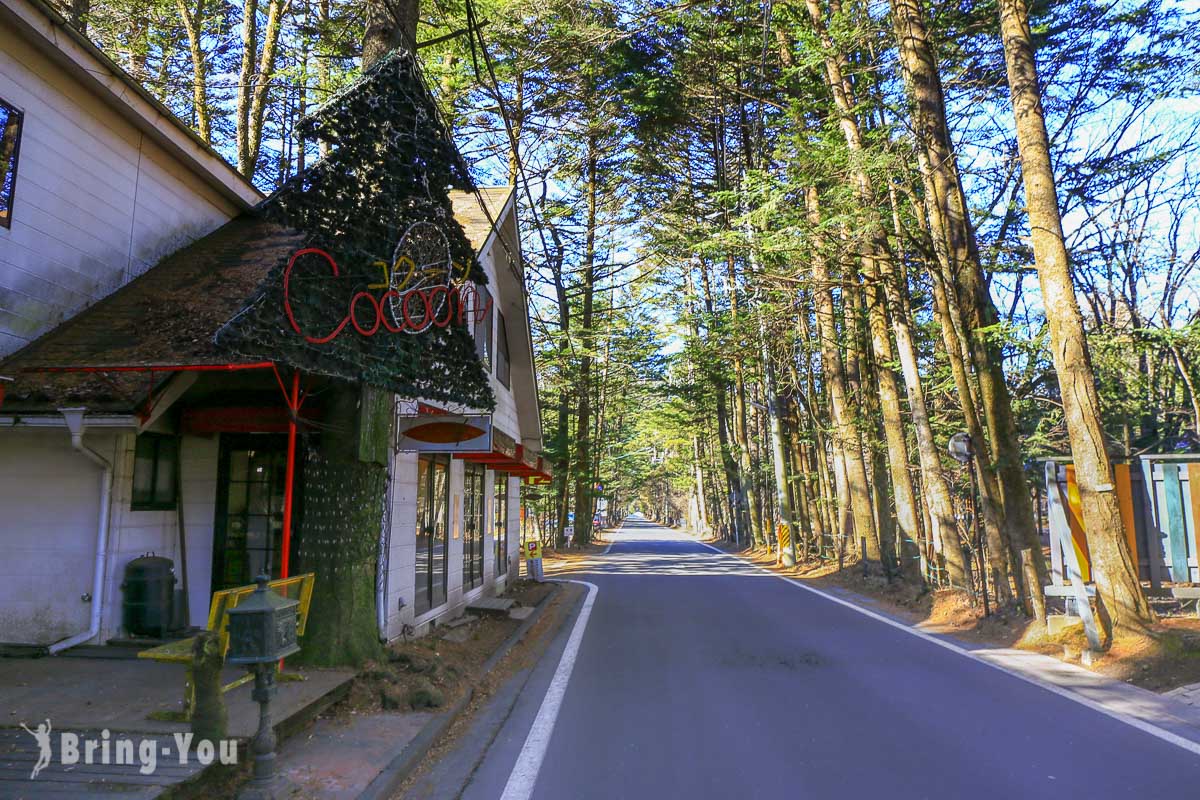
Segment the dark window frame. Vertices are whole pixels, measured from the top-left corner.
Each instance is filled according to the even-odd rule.
[[[177,475],[180,452],[179,438],[173,435],[157,433],[142,433],[135,437],[134,459],[131,474],[131,511],[149,511],[176,510],[179,492]],[[173,451],[174,462],[170,465],[169,482],[170,498],[160,496],[158,482],[160,475],[159,463],[163,455],[163,446],[168,443]],[[139,499],[137,487],[139,474],[138,463],[148,456],[150,460],[150,483],[149,498],[143,497]],[[148,454],[143,452],[143,448],[151,449]]]
[[[19,164],[19,154],[23,128],[24,112],[0,98],[0,103],[8,112],[5,128],[15,115],[15,133],[9,165],[0,169],[0,195],[2,195],[7,172],[11,173],[10,187],[6,198],[0,197],[4,201],[2,205],[7,205],[7,213],[0,216],[0,226],[6,229],[11,229]],[[0,153],[5,148],[5,130],[0,130]]]
[[[511,388],[511,361],[506,321],[503,313],[497,312],[497,327],[495,351],[496,377],[505,388]]]
[[[493,498],[493,534],[495,554],[495,562],[494,573],[496,577],[507,574],[508,568],[508,480],[509,476],[508,472],[495,471],[494,475]]]
[[[279,577],[282,548],[282,503],[284,478],[286,471],[287,435],[258,433],[222,433],[219,437],[217,483],[212,564],[210,576],[211,592],[251,584],[257,572],[249,567],[251,550],[270,551],[266,558],[272,579]],[[293,528],[289,555],[294,564],[300,550],[304,527],[297,523],[303,517],[303,492],[297,490],[293,499]],[[239,453],[252,450],[271,472],[265,479],[258,480],[251,476],[249,454],[242,474],[235,466]],[[267,518],[269,548],[248,546],[250,522],[253,517]],[[260,513],[251,507],[251,484],[257,484],[264,492],[267,508]],[[295,482],[296,487],[302,486],[305,458],[297,451]],[[243,567],[234,578],[229,567],[240,563]],[[240,503],[236,498],[239,485],[243,487]],[[238,521],[242,523],[239,527],[231,524]]]
[[[418,465],[416,548],[414,562],[414,615],[420,617],[444,607],[448,601],[450,526],[450,471],[451,459],[449,453],[422,453],[418,459],[418,464],[423,461],[428,464],[423,475]],[[429,530],[427,547],[422,551],[420,530],[423,526]],[[434,493],[438,483],[434,475],[438,469],[442,469],[442,485],[437,497]],[[425,586],[419,585],[424,565]],[[442,547],[442,558],[436,557],[439,543]]]
[[[463,543],[462,562],[463,570],[462,583],[464,592],[470,591],[482,585],[484,580],[484,546],[486,525],[484,483],[486,470],[483,464],[464,462],[463,499]]]
[[[494,300],[489,290],[484,286],[477,286],[475,296],[476,307],[473,311],[475,323],[474,334],[477,354],[486,371],[490,373],[493,365],[493,334]],[[486,307],[486,312],[480,319],[479,312]]]

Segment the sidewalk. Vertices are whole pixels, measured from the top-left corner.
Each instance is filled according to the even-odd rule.
[[[115,799],[156,797],[198,777],[206,769],[193,752],[182,764],[176,735],[189,736],[189,724],[151,719],[150,713],[179,710],[184,687],[184,669],[175,665],[132,659],[54,657],[0,659],[0,797],[51,800],[96,794]],[[301,725],[343,695],[354,674],[353,670],[302,670],[305,680],[282,682],[272,708],[277,733]],[[258,705],[251,700],[249,683],[226,694],[229,737],[248,741],[254,734],[258,723]],[[103,742],[103,731],[108,731],[111,747],[107,760],[102,751],[95,752],[89,765],[84,751],[75,765],[61,763],[61,735],[74,732],[83,741]],[[34,728],[49,719],[51,727],[52,761],[34,780],[29,777],[39,754],[37,743],[19,724]],[[117,763],[116,741],[131,740],[135,751],[130,763]],[[245,673],[230,667],[223,676],[227,681]],[[154,768],[143,775],[143,764]]]

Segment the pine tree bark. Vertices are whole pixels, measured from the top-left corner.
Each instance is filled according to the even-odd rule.
[[[1156,620],[1139,583],[1137,570],[1128,548],[1115,490],[1115,481],[1104,438],[1097,391],[1081,313],[1076,298],[1063,234],[1029,21],[1029,11],[1025,0],[999,0],[1000,22],[1033,248],[1077,481],[1080,491],[1082,515],[1095,572],[1098,597],[1114,628],[1142,628]]]
[[[876,274],[869,276],[864,286],[873,349],[875,356],[873,365],[879,391],[882,424],[887,450],[888,466],[894,494],[898,538],[895,554],[902,574],[913,580],[921,580],[918,542],[920,533],[916,495],[909,470],[909,458],[907,438],[904,430],[898,383],[891,365],[896,359],[889,331],[882,280],[875,260],[869,260],[870,265],[876,269]]]
[[[769,348],[763,307],[761,303],[757,312],[758,322],[758,334],[762,364],[766,404],[767,408],[777,509],[783,525],[787,531],[788,545],[785,549],[780,542],[780,555],[785,566],[792,567],[797,563],[796,543],[798,536],[798,528],[789,490],[788,461],[784,439],[784,432],[774,366]]]
[[[977,440],[981,456],[989,451],[982,444],[989,441],[991,454],[982,470],[992,508],[985,506],[985,523],[1000,525],[1008,551],[1008,569],[1022,596],[1026,595],[1024,572],[1017,560],[1020,550],[1030,547],[1040,583],[1045,581],[1045,568],[1024,473],[1019,441],[999,347],[982,332],[999,320],[983,279],[976,240],[946,121],[944,93],[920,0],[892,0],[892,19],[913,116],[914,126],[921,148],[918,158],[926,191],[926,202],[934,248],[952,295],[946,306],[959,342],[967,348],[964,360],[974,364],[979,402],[990,438]]]
[[[587,543],[590,539],[593,500],[591,462],[591,391],[594,332],[594,301],[596,278],[596,238],[598,217],[599,161],[595,140],[588,136],[585,160],[585,192],[586,200],[585,239],[580,290],[582,307],[578,332],[580,344],[578,359],[575,460],[575,542]]]
[[[855,421],[862,442],[875,519],[876,542],[868,539],[866,555],[871,562],[879,562],[888,578],[892,576],[896,525],[890,511],[891,503],[888,490],[888,458],[880,444],[879,422],[881,415],[881,394],[866,387],[874,385],[874,372],[861,287],[857,277],[847,277],[842,280],[843,332],[843,348],[850,413]]]
[[[259,159],[263,134],[262,128],[269,91],[275,72],[275,66],[279,40],[282,28],[282,19],[290,7],[291,0],[270,0],[261,54],[255,78],[248,118],[248,163],[252,172]]]
[[[827,264],[821,249],[820,237],[816,236],[812,255],[815,309],[823,369],[827,384],[838,454],[843,473],[844,489],[839,495],[840,504],[848,510],[855,538],[865,538],[869,549],[865,556],[870,560],[879,561],[878,540],[870,489],[859,431],[849,410],[846,373],[838,347],[839,338],[837,333],[831,280]],[[816,189],[810,187],[806,192],[806,203],[810,223],[815,231],[819,230],[820,222],[819,202]],[[845,552],[845,542],[840,545],[839,552]],[[841,535],[847,534],[844,522]]]
[[[367,0],[362,48],[362,64],[365,69],[392,50],[398,48],[410,53],[416,52],[420,2],[416,0]]]
[[[250,110],[255,82],[254,70],[258,55],[257,19],[258,0],[243,0],[242,25],[242,52],[235,106],[236,150],[238,171],[248,179],[252,179],[255,165],[250,159]]]
[[[207,66],[202,46],[202,39],[206,7],[205,0],[198,0],[195,11],[189,10],[186,0],[176,0],[176,6],[188,38],[190,59],[192,64],[193,102],[197,131],[205,142],[211,144],[211,117],[208,106],[207,87]]]

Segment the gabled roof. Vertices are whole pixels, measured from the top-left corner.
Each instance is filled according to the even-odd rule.
[[[169,153],[241,209],[248,209],[262,200],[264,196],[215,150],[134,79],[66,21],[61,15],[42,0],[0,0],[0,25],[9,27],[56,63],[109,107],[161,146]]]
[[[506,208],[513,196],[515,187],[509,186],[497,186],[493,187],[479,187],[476,192],[452,190],[450,194],[455,219],[459,222],[476,253],[483,253],[505,213]]]
[[[216,231],[169,256],[133,281],[0,362],[0,375],[13,376],[4,401],[4,410],[51,410],[64,404],[85,403],[97,410],[132,411],[147,393],[147,374],[118,371],[99,373],[105,367],[211,366],[252,361],[229,356],[214,343],[214,333],[241,308],[272,267],[288,257],[303,242],[300,234],[264,220],[243,216],[228,223]],[[77,367],[90,368],[85,372],[62,372]]]
[[[134,281],[1,362],[0,374],[18,378],[7,390],[6,409],[32,410],[69,402],[129,407],[145,395],[153,372],[226,365],[275,364],[411,395],[490,409],[495,400],[462,315],[449,314],[417,335],[381,328],[382,304],[367,288],[384,298],[380,269],[412,251],[433,288],[463,274],[479,283],[487,282],[469,242],[456,221],[444,186],[472,187],[469,174],[410,55],[394,52],[374,63],[361,78],[304,121],[310,133],[333,144],[330,154],[264,201],[252,214],[235,220],[160,262]],[[376,310],[374,324],[346,326],[362,294]],[[324,339],[299,335],[298,317],[313,331],[335,331]],[[438,316],[426,297],[426,315]]]
[[[523,447],[534,452],[542,452],[543,441],[536,367],[529,316],[529,300],[525,286],[518,224],[515,187],[511,186],[478,187],[476,193],[452,191],[450,195],[455,217],[464,230],[477,253],[482,254],[496,242],[501,246],[494,259],[503,309],[508,327],[512,381],[511,390],[516,400]]]

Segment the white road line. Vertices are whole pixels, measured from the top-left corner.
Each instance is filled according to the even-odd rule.
[[[574,583],[587,587],[588,593],[539,710],[504,789],[501,800],[526,800],[531,796],[549,745],[558,714],[573,670],[578,652],[598,590],[597,585],[584,581],[569,580],[564,582]]]
[[[526,800],[531,796],[547,751],[563,698],[570,679],[578,652],[598,590],[597,585],[584,581],[560,579],[564,582],[577,584],[587,587],[588,593],[542,703],[505,787],[501,800]],[[611,542],[603,552],[606,556],[616,542]],[[616,532],[623,530],[625,526],[623,521]]]
[[[1200,756],[1200,744],[1140,719],[1117,712],[1099,703],[1056,685],[1047,683],[979,657],[970,650],[840,598],[800,581],[779,574],[708,544],[700,542],[703,546],[729,558],[734,558],[752,567],[797,587],[885,624],[1018,679],[1089,708],[1095,711],[1190,752]]]

